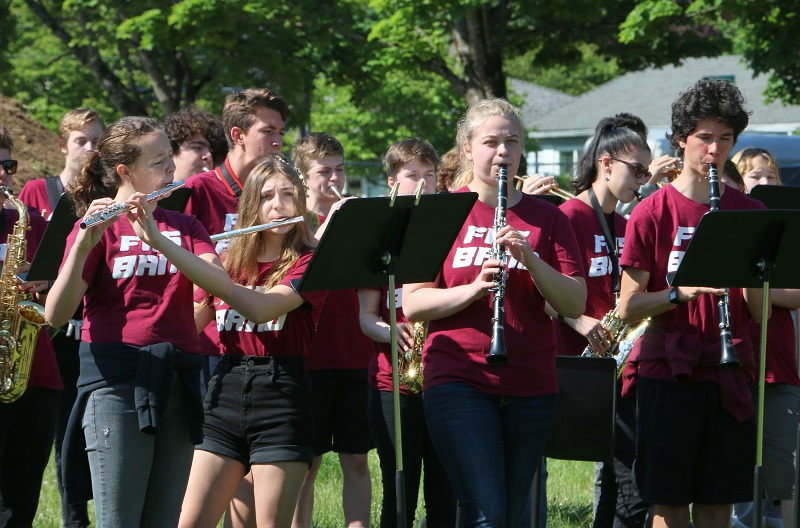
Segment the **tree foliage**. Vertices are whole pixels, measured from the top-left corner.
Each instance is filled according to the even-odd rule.
[[[741,54],[754,73],[770,75],[766,95],[768,100],[780,99],[786,104],[800,104],[800,49],[797,45],[796,35],[800,32],[800,4],[794,0],[771,0],[767,2],[754,2],[750,0],[641,0],[621,26],[620,39],[623,43],[641,46],[647,51],[640,56],[641,66],[671,64],[678,64],[684,57],[713,56],[730,52]]]

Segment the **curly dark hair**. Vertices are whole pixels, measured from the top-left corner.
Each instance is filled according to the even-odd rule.
[[[683,150],[678,143],[679,139],[683,141],[696,129],[698,122],[704,119],[714,119],[733,129],[735,143],[740,133],[748,126],[750,112],[744,108],[744,98],[739,89],[728,80],[704,78],[696,82],[692,88],[682,93],[672,105],[672,117],[671,132],[665,135],[670,144],[671,148],[677,150],[679,156],[683,156]]]
[[[177,112],[167,117],[165,121],[165,129],[170,140],[173,153],[177,155],[182,144],[198,134],[204,137],[209,143],[214,166],[218,166],[223,163],[228,151],[228,144],[222,122],[220,118],[194,105],[188,105]]]

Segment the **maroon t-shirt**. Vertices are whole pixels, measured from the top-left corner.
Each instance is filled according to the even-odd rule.
[[[424,390],[443,383],[461,381],[487,393],[501,395],[534,396],[558,393],[555,363],[556,347],[551,319],[544,310],[544,299],[535,285],[528,270],[513,258],[509,258],[505,297],[505,343],[510,362],[504,366],[491,366],[484,361],[490,348],[493,310],[490,296],[484,296],[454,315],[430,322],[423,360],[424,368]],[[507,210],[507,223],[525,235],[535,253],[554,269],[567,276],[584,276],[580,253],[575,236],[567,218],[557,207],[533,196],[523,195],[520,202]],[[474,206],[449,253],[437,282],[439,288],[448,288],[471,283],[480,271],[483,262],[491,257],[495,210],[478,201]],[[455,192],[469,192],[465,187]]]
[[[185,187],[191,189],[191,194],[184,211],[188,215],[193,215],[206,229],[210,236],[233,230],[236,224],[238,205],[238,200],[231,192],[225,183],[221,181],[215,171],[213,170],[192,176],[185,180]],[[228,247],[230,240],[216,241],[215,251],[221,255]]]
[[[53,347],[48,333],[43,326],[39,333],[31,366],[30,377],[28,381],[28,387],[41,387],[58,390],[63,389]],[[26,233],[26,257],[28,262],[32,261],[46,229],[47,223],[40,215],[31,214],[28,220],[30,228]],[[0,208],[0,222],[2,226],[0,233],[0,260],[5,264],[7,249],[7,240],[9,235],[13,234],[15,225],[19,219],[19,213],[14,209]]]
[[[194,321],[193,300],[193,284],[159,252],[144,243],[136,236],[130,223],[124,218],[110,226],[90,253],[83,268],[82,277],[89,285],[85,297],[82,341],[100,343],[124,343],[135,346],[144,346],[167,341],[184,352],[193,353],[199,352],[199,342]],[[196,255],[215,253],[207,232],[197,220],[189,216],[155,207],[153,217],[161,233]],[[67,241],[65,257],[75,241],[79,227],[77,223]]]
[[[360,370],[370,368],[375,343],[362,332],[359,319],[360,311],[357,290],[353,289],[329,291],[317,328],[307,362],[308,370]],[[319,215],[320,225],[325,221],[326,216]]]
[[[570,222],[582,253],[582,260],[586,274],[587,296],[585,315],[601,320],[616,305],[612,285],[612,267],[610,255],[603,232],[592,207],[581,200],[573,199],[563,203],[560,208],[566,215]],[[574,330],[567,324],[554,319],[558,348],[558,355],[576,356],[581,354],[588,345],[586,338]],[[624,234],[627,221],[623,216],[615,212],[610,215],[605,215],[607,224],[611,225],[611,217],[613,214],[615,245],[620,256],[624,245]]]
[[[215,169],[201,174],[194,175],[185,180],[185,187],[191,189],[191,194],[184,211],[187,215],[194,215],[210,235],[215,235],[235,229],[238,207],[238,200],[227,186],[219,177]],[[201,350],[204,355],[219,355],[219,338],[215,324],[209,324],[200,335]],[[222,240],[215,243],[215,250],[220,256],[228,247],[231,240]]]
[[[51,206],[45,178],[30,180],[23,186],[17,198],[29,207],[34,209],[48,221],[49,221],[53,213],[53,208]]]
[[[368,369],[374,350],[374,342],[365,335],[361,329],[359,318],[359,303],[356,289],[330,290],[322,310],[307,362],[308,370],[323,370]]]
[[[302,293],[304,304],[270,322],[259,324],[252,323],[220,299],[215,301],[216,313],[216,327],[218,331],[223,354],[281,357],[307,357],[316,325],[327,295],[326,291]],[[312,256],[310,251],[300,257],[281,281],[280,285],[291,286],[290,281],[301,278]],[[259,264],[259,283],[265,283],[274,267],[274,262]],[[256,291],[265,291],[265,286],[257,286]]]
[[[795,353],[795,329],[791,314],[793,310],[773,305],[771,317],[768,321],[767,350],[765,366],[766,370],[765,379],[767,383],[783,383],[800,387],[800,377],[798,377],[797,364]],[[760,358],[761,325],[753,323],[750,328],[749,335],[757,354],[756,358]]]
[[[637,341],[630,356],[623,382],[623,394],[628,394],[637,373],[647,378],[670,381],[712,381],[721,384],[723,406],[740,421],[755,413],[747,385],[754,379],[755,361],[748,331],[751,320],[746,309],[741,288],[731,288],[729,297],[730,327],[734,345],[742,367],[734,370],[721,370],[717,368],[720,356],[720,335],[717,297],[709,294],[703,295],[685,305],[675,307],[653,318],[643,337]],[[704,214],[709,212],[710,206],[690,200],[671,185],[667,185],[640,203],[633,211],[627,226],[625,237],[625,251],[620,261],[621,266],[637,268],[650,273],[647,291],[655,292],[667,289],[667,274],[677,270],[697,226]],[[720,201],[720,210],[765,209],[762,203],[746,196],[737,190],[726,186]],[[724,262],[710,262],[709,266],[725,266]]]

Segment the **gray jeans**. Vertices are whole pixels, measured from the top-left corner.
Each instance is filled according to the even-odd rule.
[[[154,435],[142,433],[139,429],[137,413],[134,407],[134,382],[132,379],[94,391],[89,397],[82,421],[91,471],[97,526],[121,528],[132,527],[160,527],[177,525],[191,465],[194,447],[190,441],[189,428],[185,408],[186,397],[182,388],[173,382],[168,406],[159,422],[159,432]]]

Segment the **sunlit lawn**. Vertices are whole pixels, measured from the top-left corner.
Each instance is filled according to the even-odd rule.
[[[548,499],[548,527],[557,528],[585,527],[591,525],[591,515],[593,464],[588,462],[549,460]],[[341,505],[342,477],[336,456],[325,456],[317,481],[315,500],[314,527],[323,528],[343,527],[343,517]],[[51,461],[45,473],[38,512],[33,526],[39,528],[61,528],[60,504],[52,456]],[[373,449],[369,457],[373,485],[372,508],[372,525],[377,527],[379,523],[382,488],[377,455]],[[424,505],[419,505],[416,518],[421,519],[424,515]],[[95,514],[90,503],[90,515]],[[422,526],[418,520],[414,526]]]

